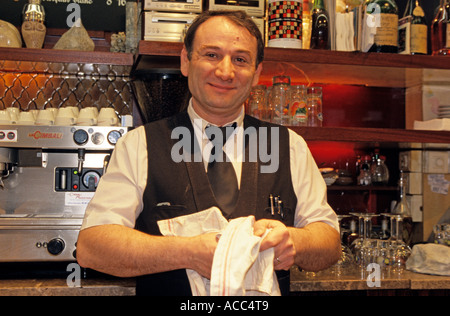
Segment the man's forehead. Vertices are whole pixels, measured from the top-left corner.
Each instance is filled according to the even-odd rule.
[[[246,28],[240,25],[227,17],[217,16],[218,17],[213,17],[203,23],[198,29],[195,37],[196,39],[199,34],[202,39],[212,43],[215,41],[219,41],[224,39],[224,35],[228,39],[232,40],[235,43],[245,43],[245,50],[251,51],[251,45],[254,44],[256,49],[256,44],[257,42],[256,37],[251,34]],[[197,43],[204,47],[204,42],[203,44]]]
[[[200,29],[204,31],[220,32],[218,31],[228,32],[232,34],[236,34],[238,29],[242,32],[250,37],[255,38],[246,28],[238,23],[227,17],[223,16],[217,16],[209,19],[199,26],[199,30]]]

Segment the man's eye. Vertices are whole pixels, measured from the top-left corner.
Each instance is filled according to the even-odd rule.
[[[234,59],[234,63],[238,66],[246,67],[251,64],[248,58],[244,57],[237,57]]]
[[[213,53],[206,53],[205,56],[211,58],[216,58],[217,56],[217,54]]]

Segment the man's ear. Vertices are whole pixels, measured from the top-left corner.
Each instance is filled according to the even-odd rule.
[[[187,51],[185,46],[183,46],[180,57],[180,69],[182,74],[186,77],[188,76],[189,68],[189,61],[190,63],[188,56]]]
[[[253,79],[252,86],[256,86],[259,82],[259,78],[262,71],[262,63],[260,63],[257,67],[255,74]]]

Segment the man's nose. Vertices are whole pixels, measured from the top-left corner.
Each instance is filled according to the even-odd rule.
[[[234,71],[234,67],[230,57],[229,56],[225,56],[219,63],[216,70],[216,75],[223,80],[226,81],[234,79],[235,74]]]

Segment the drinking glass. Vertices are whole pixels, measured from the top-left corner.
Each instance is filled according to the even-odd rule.
[[[307,126],[307,117],[308,117],[306,101],[306,86],[302,85],[296,85],[291,87],[290,92],[290,109],[289,107],[291,118],[291,124],[294,126]]]
[[[389,273],[391,256],[390,247],[390,241],[388,240],[383,240],[379,239],[378,241],[377,239],[377,248],[376,263],[379,264],[382,277],[384,277]]]
[[[328,269],[327,270],[330,274],[338,277],[341,276],[350,274],[354,270],[355,260],[353,255],[350,249],[342,240],[342,229],[341,232],[341,255],[337,263]],[[341,222],[343,218],[351,217],[351,215],[337,215],[338,217],[339,224],[341,227]]]
[[[270,108],[273,109],[273,115],[272,122],[282,125],[290,125],[290,118],[289,111],[290,97],[289,93],[290,87],[290,76],[274,76],[273,79],[273,84],[271,92],[270,103]]]
[[[402,239],[403,234],[402,230],[403,224],[403,215],[400,214],[382,213],[383,216],[390,217],[391,227],[391,236],[389,240],[390,244],[389,246],[390,258],[389,262],[390,270],[395,273],[402,273],[405,269],[406,262],[411,254],[411,249]]]
[[[357,265],[361,268],[365,269],[367,265],[372,262],[373,258],[373,253],[372,248],[376,248],[376,244],[371,237],[372,233],[372,226],[371,224],[372,218],[379,216],[378,214],[366,213],[349,213],[357,217],[358,217],[360,225],[360,238],[356,239],[353,244],[353,251]],[[362,225],[362,231],[361,229]]]
[[[322,87],[308,87],[307,92],[307,98],[308,126],[317,127],[322,127],[323,120],[322,105]]]
[[[248,105],[250,113],[250,115],[256,118],[263,120],[265,120],[267,115],[266,114],[266,91],[267,89],[265,85],[258,85],[254,87],[253,87],[250,95]]]
[[[360,252],[363,245],[365,233],[364,228],[364,224],[363,217],[359,215],[361,213],[349,213],[352,215],[357,217],[358,219],[358,235],[359,237],[354,240],[353,241],[350,245],[350,248],[355,257],[355,261],[359,266],[360,258]],[[358,215],[354,215],[357,214],[359,214]]]

